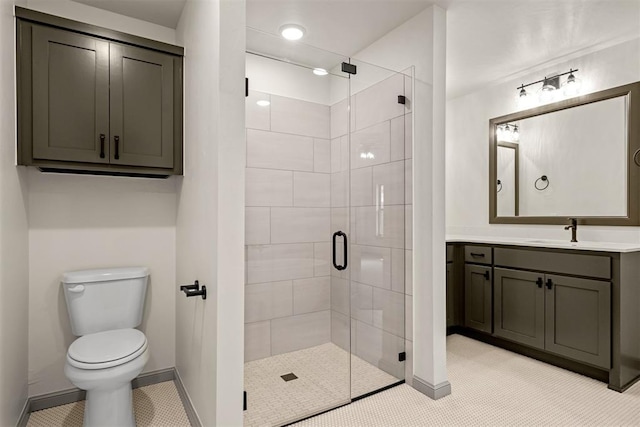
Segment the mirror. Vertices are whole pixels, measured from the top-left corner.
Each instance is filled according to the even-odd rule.
[[[595,225],[640,225],[638,170],[640,163],[640,134],[637,116],[639,111],[640,82],[547,105],[490,120],[490,223],[553,224],[565,224],[569,217],[580,218],[580,223]]]
[[[497,151],[497,176],[496,181],[497,191],[497,212],[498,216],[517,216],[519,212],[518,193],[519,149],[519,144],[506,142],[498,142]]]

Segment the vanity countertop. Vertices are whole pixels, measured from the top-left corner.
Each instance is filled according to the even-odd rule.
[[[636,252],[640,251],[640,243],[622,243],[604,242],[582,241],[572,243],[567,241],[547,239],[525,238],[517,238],[492,236],[446,235],[446,243],[479,243],[499,245],[507,245],[533,247],[594,251],[623,253]]]

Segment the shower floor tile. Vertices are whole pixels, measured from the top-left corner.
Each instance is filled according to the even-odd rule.
[[[352,395],[356,397],[397,382],[398,379],[355,356],[349,357],[349,353],[332,343],[328,343],[318,346],[266,358],[245,363],[245,389],[247,393],[247,409],[244,413],[244,426],[249,427],[282,425],[296,420],[349,402]],[[292,381],[285,381],[281,376],[289,373],[295,374],[298,378]],[[348,380],[351,369],[351,386]]]

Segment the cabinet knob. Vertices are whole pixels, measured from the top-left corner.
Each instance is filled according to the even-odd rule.
[[[487,271],[485,271],[484,276],[486,280],[489,280],[490,278],[490,273],[487,269]]]
[[[538,277],[536,283],[538,287],[538,288],[542,288],[543,284],[543,279],[540,277]]]
[[[553,285],[553,283],[551,279],[547,279],[546,284],[547,289],[551,290]]]

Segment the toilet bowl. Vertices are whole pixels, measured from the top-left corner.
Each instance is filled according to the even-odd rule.
[[[122,329],[96,333],[83,336],[72,343],[67,353],[67,359],[64,370],[67,377],[75,386],[87,392],[84,414],[84,426],[136,426],[132,403],[132,391],[131,382],[143,369],[149,358],[149,352],[146,338],[143,333],[135,329]]]
[[[149,358],[148,344],[145,335],[135,328],[141,324],[149,272],[146,267],[127,267],[121,268],[77,271],[64,273],[62,283],[73,335],[80,336],[69,347],[64,368],[65,376],[77,387],[86,391],[84,418],[84,427],[131,427],[135,426],[135,418],[133,410],[131,381],[141,373]]]

